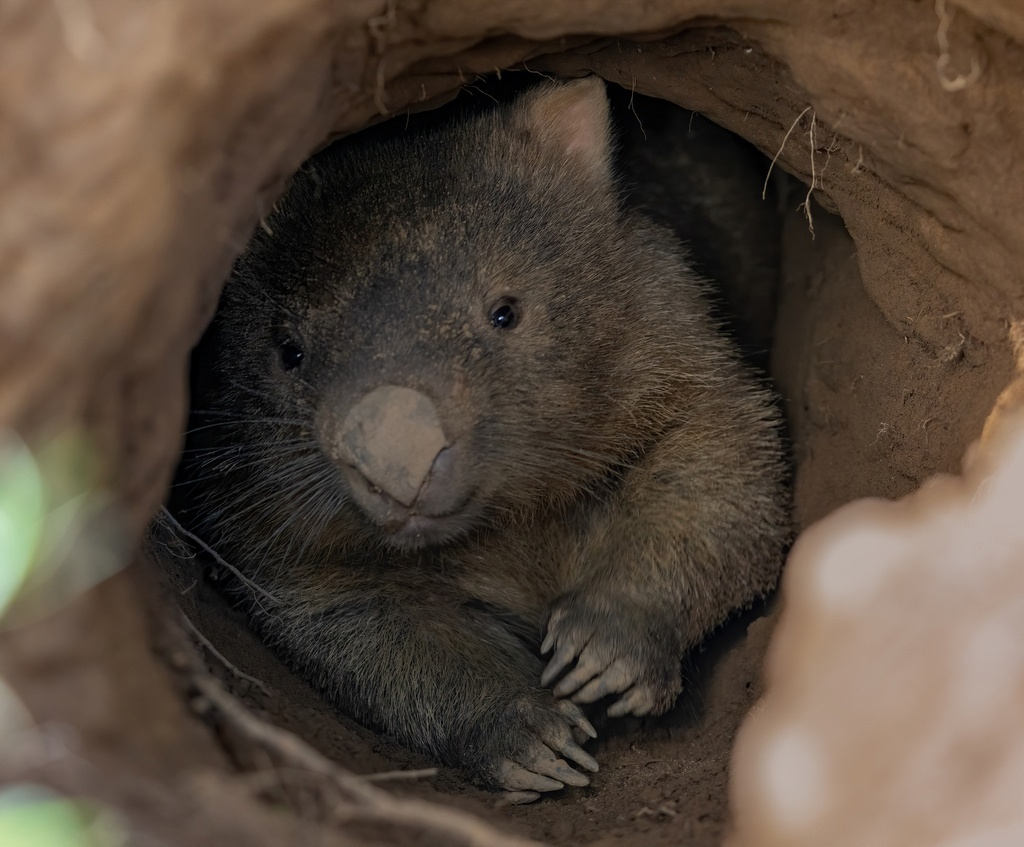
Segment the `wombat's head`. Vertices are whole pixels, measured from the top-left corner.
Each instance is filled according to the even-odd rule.
[[[219,388],[199,400],[200,407],[241,412],[233,440],[268,445],[265,460],[250,460],[251,498],[282,514],[305,508],[325,534],[341,514],[390,546],[413,547],[446,541],[472,529],[564,503],[598,484],[638,447],[638,404],[651,395],[650,379],[635,367],[652,341],[643,314],[650,296],[642,237],[620,206],[611,172],[608,107],[602,82],[593,78],[535,88],[513,103],[447,128],[371,146],[356,139],[329,148],[309,162],[237,265],[222,306],[211,367],[220,372]]]

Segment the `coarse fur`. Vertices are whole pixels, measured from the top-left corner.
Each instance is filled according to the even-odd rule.
[[[598,79],[541,85],[509,105],[423,133],[368,145],[357,136],[328,148],[306,164],[234,269],[213,327],[198,352],[197,412],[184,471],[188,523],[261,590],[248,592],[253,622],[265,639],[345,712],[522,799],[588,780],[573,767],[597,768],[578,744],[593,729],[574,703],[620,694],[608,713],[661,713],[681,691],[680,658],[729,615],[775,586],[788,530],[783,457],[774,398],[745,371],[732,345],[717,331],[683,249],[669,231],[622,204],[612,172],[606,95]],[[398,535],[357,504],[337,447],[340,428],[356,400],[381,385],[404,386],[430,398],[458,447],[458,507],[435,517],[425,535]],[[517,322],[508,330],[492,325],[494,304],[513,303]]]

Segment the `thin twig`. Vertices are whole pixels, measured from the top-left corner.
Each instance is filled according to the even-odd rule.
[[[530,69],[527,65],[525,61],[520,63],[524,70],[532,74],[539,75],[549,80],[554,80],[554,77],[550,75],[543,72]]]
[[[161,508],[158,514],[159,520],[167,522],[174,530],[193,542],[214,559],[216,563],[229,571],[244,585],[274,604],[279,605],[280,601],[265,589],[249,579],[235,567],[229,563],[204,541],[199,537],[183,527],[165,506]]]
[[[809,231],[813,240],[815,236],[812,213],[810,204],[813,192],[816,186],[817,177],[815,160],[816,146],[816,113],[812,113],[812,119],[809,131],[809,138],[811,171],[809,187],[804,202],[800,204],[803,208],[808,225]]]
[[[198,643],[213,656],[230,672],[235,676],[248,682],[256,687],[265,695],[269,696],[270,692],[266,685],[259,679],[244,672],[226,658],[195,625],[188,616],[182,612],[181,617],[187,628]]]
[[[810,104],[798,115],[785,135],[777,152],[771,162],[764,183],[762,193],[762,200],[766,199],[767,188],[771,173],[786,144],[788,139],[799,123],[802,118],[811,108]]]
[[[396,770],[380,772],[362,775],[361,776],[366,782],[376,783],[392,781],[408,781],[433,778],[437,775],[438,770],[435,766],[430,768],[403,770]]]
[[[647,140],[646,132],[634,105],[634,99],[636,84],[636,78],[634,77],[632,81],[632,85],[628,107],[630,111],[632,111],[636,119],[642,134],[645,141]]]

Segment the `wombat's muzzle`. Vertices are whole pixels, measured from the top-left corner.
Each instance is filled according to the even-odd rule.
[[[472,494],[460,473],[462,446],[448,438],[434,402],[422,392],[401,386],[383,385],[364,395],[350,410],[342,423],[338,446],[342,466],[353,498],[369,517],[408,544],[413,545],[443,540],[457,532],[458,521],[447,520],[465,507]]]

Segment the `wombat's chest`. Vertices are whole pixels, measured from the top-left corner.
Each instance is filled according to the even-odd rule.
[[[481,533],[438,554],[441,567],[448,574],[457,592],[472,601],[476,601],[532,622],[540,619],[547,611],[552,601],[570,587],[576,574],[578,552],[585,527],[577,515],[546,515],[524,526]]]

